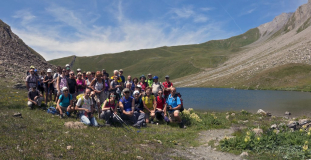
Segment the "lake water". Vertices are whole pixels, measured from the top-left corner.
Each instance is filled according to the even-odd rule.
[[[263,109],[264,111],[272,113],[272,115],[282,116],[287,111],[291,112],[292,116],[296,116],[301,115],[311,116],[311,92],[281,91],[254,90],[238,90],[234,89],[214,88],[177,88],[177,92],[181,92],[184,103],[184,108],[193,108],[197,110],[214,111],[240,111],[243,109],[255,113],[259,109]]]

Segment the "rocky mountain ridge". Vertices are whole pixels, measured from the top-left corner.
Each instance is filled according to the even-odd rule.
[[[43,57],[28,46],[15,34],[12,31],[9,25],[0,20],[0,77],[5,79],[14,83],[23,83],[27,71],[31,65],[35,66],[39,71],[44,70],[48,68],[55,69],[55,66],[48,63]]]

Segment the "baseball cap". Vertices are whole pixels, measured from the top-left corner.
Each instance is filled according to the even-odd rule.
[[[123,69],[120,69],[119,72],[121,72],[122,71],[123,73]]]
[[[148,76],[153,74],[149,73]]]
[[[153,79],[158,79],[158,77],[156,76],[154,76]]]
[[[125,88],[124,90],[123,88],[123,92],[129,92],[130,91],[129,88]]]
[[[78,67],[77,71],[81,71],[80,67],[79,69]]]
[[[65,67],[70,67],[70,65],[68,64],[66,64]]]
[[[141,85],[138,84],[136,87],[137,88],[141,88]]]
[[[48,72],[52,72],[52,70],[50,68],[46,71]]]
[[[143,75],[141,75],[140,79],[142,78],[146,78],[145,79],[147,78]]]
[[[169,78],[168,74],[167,76],[166,74],[165,78]]]
[[[133,92],[133,95],[138,94],[139,94],[139,90],[138,92],[137,90]]]
[[[66,87],[63,87],[62,90],[63,91],[69,88]]]
[[[32,65],[31,64],[30,69],[34,69],[36,68]]]

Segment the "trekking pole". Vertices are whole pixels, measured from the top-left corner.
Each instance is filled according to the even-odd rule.
[[[116,117],[116,118],[127,131],[133,131],[128,124],[127,124],[123,121],[121,117],[114,113],[110,107],[111,112],[112,112],[114,117]]]

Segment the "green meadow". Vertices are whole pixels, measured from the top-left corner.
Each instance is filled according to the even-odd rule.
[[[128,51],[112,54],[108,54],[104,53],[100,55],[85,57],[77,57],[73,66],[72,67],[74,70],[80,68],[84,71],[94,71],[106,69],[108,73],[112,74],[114,69],[123,69],[125,75],[132,75],[132,77],[138,77],[142,74],[148,74],[149,72],[164,79],[164,75],[169,75],[173,79],[196,73],[197,73],[203,69],[216,67],[226,61],[228,57],[235,54],[239,51],[243,49],[243,47],[256,41],[260,37],[258,28],[254,28],[243,34],[222,40],[214,40],[199,44],[176,46],[167,47],[167,46],[151,49],[144,49],[132,51]],[[55,65],[64,66],[72,61],[73,56],[52,60],[48,62]]]

